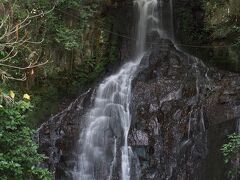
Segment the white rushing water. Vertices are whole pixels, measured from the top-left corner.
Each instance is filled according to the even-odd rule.
[[[131,177],[131,170],[130,157],[132,153],[131,149],[128,145],[128,135],[131,123],[131,116],[129,107],[131,96],[131,83],[134,75],[141,60],[144,55],[146,43],[146,35],[152,31],[160,32],[158,27],[159,23],[157,12],[157,8],[158,0],[135,0],[134,2],[138,9],[139,16],[135,58],[131,61],[125,64],[120,68],[119,72],[105,79],[98,87],[93,107],[89,111],[86,118],[87,126],[80,135],[80,152],[78,165],[74,174],[74,179],[79,180],[93,180],[112,179],[114,167],[117,163],[117,159],[116,155],[118,151],[116,139],[122,139],[120,152],[121,152],[121,178],[124,180],[129,180]]]

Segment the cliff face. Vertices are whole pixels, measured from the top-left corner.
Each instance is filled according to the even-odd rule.
[[[132,114],[133,116],[131,132],[129,138],[130,143],[140,160],[142,171],[143,179],[211,179],[215,178],[224,179],[223,172],[223,163],[221,160],[220,150],[223,139],[226,134],[233,130],[233,121],[237,122],[239,115],[239,100],[240,96],[239,92],[240,84],[238,83],[240,79],[239,75],[226,72],[222,72],[206,67],[203,62],[189,55],[175,49],[172,43],[164,41],[161,47],[154,47],[150,53],[143,59],[133,84],[132,96]],[[223,132],[221,126],[226,126]],[[208,170],[213,168],[214,171]]]

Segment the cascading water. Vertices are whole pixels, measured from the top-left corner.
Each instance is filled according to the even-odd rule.
[[[170,24],[171,22],[170,29],[170,39],[174,42],[175,39],[174,34],[174,29],[173,14],[173,0],[169,0],[170,15]]]
[[[174,34],[174,29],[173,12],[173,0],[159,0],[159,23],[158,27],[160,27],[161,32],[160,30],[161,37],[168,39],[169,39],[174,42],[175,41]]]
[[[101,180],[112,179],[113,169],[116,164],[117,159],[116,155],[118,150],[117,140],[122,138],[122,142],[120,142],[121,150],[121,178],[124,180],[129,180],[131,177],[131,167],[130,163],[131,149],[128,145],[128,135],[131,123],[131,116],[129,107],[131,96],[131,82],[138,66],[145,52],[146,40],[147,34],[153,31],[161,32],[158,27],[159,20],[157,14],[157,8],[158,0],[135,0],[135,4],[138,6],[139,17],[137,39],[135,58],[130,62],[122,66],[118,73],[107,78],[98,87],[93,107],[90,110],[86,118],[87,126],[80,135],[80,152],[78,165],[74,177],[77,180],[88,180],[99,179]]]

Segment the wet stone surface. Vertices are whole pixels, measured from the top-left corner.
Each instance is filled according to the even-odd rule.
[[[85,125],[83,123],[84,116],[88,108],[91,104],[91,98],[93,91],[89,89],[87,92],[82,94],[80,97],[70,104],[70,106],[60,113],[56,115],[51,118],[38,129],[35,135],[35,138],[38,143],[40,147],[38,152],[45,154],[48,158],[46,162],[43,165],[51,170],[54,174],[54,179],[71,179],[72,177],[71,171],[73,170],[76,163],[77,158],[75,153],[76,151],[76,147],[79,136],[81,129],[83,129]]]
[[[175,49],[170,41],[162,40],[166,47],[153,47],[151,52],[146,55],[142,61],[132,86],[132,100],[131,104],[132,118],[132,125],[129,137],[129,142],[138,156],[140,161],[142,174],[142,179],[152,179],[156,180],[165,179],[176,179],[180,180],[195,179],[210,179],[214,177],[205,177],[206,171],[204,164],[208,162],[208,154],[212,149],[216,149],[216,145],[210,143],[211,138],[208,137],[209,129],[212,130],[222,123],[236,121],[239,117],[239,104],[240,96],[239,85],[240,75],[227,72],[220,72],[215,69],[211,69],[207,67],[198,59]],[[224,131],[218,131],[219,135],[224,137],[231,129]]]

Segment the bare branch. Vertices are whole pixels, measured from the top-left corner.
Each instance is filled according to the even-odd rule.
[[[43,43],[45,39],[43,38],[42,40],[37,42],[38,41],[25,41],[26,43],[35,44],[39,44]]]
[[[31,20],[30,20],[24,24],[22,24],[22,23],[15,26],[14,27],[11,31],[6,34],[6,36],[10,36],[20,30],[24,28],[30,24],[31,22]],[[17,27],[18,25],[18,29]]]
[[[3,19],[1,23],[0,30],[3,28],[5,29],[4,32],[3,34],[0,38],[0,40],[4,39],[7,35],[8,31],[8,26],[5,28],[4,27],[4,26],[9,18],[9,14],[5,19]]]
[[[13,53],[15,49],[15,47],[12,47],[11,51],[7,54],[4,58],[0,59],[0,62],[4,62],[9,60],[15,57],[18,53],[17,50],[13,55]]]
[[[0,67],[1,66],[14,69],[23,70],[30,69],[45,65],[50,61],[48,60],[42,63],[38,63],[36,62],[32,64],[31,62],[28,66],[24,67],[20,67],[12,65],[4,64],[5,63],[0,63]]]
[[[5,24],[9,17],[9,15],[6,16],[6,17],[2,19],[0,27],[0,29],[3,28],[4,23]]]
[[[0,37],[0,51],[5,51],[3,52],[7,53],[4,57],[0,57],[0,74],[3,81],[7,80],[8,79],[20,81],[24,81],[28,78],[27,77],[26,73],[22,73],[22,77],[15,77],[10,73],[8,73],[8,70],[15,70],[24,71],[38,67],[43,66],[49,62],[47,59],[45,62],[39,62],[40,58],[37,52],[32,50],[27,46],[23,44],[35,44],[37,45],[43,43],[44,39],[44,38],[40,41],[31,41],[31,37],[28,36],[28,34],[25,29],[31,24],[33,19],[35,19],[39,17],[42,17],[47,14],[51,12],[55,9],[55,4],[54,7],[48,11],[46,12],[41,11],[40,13],[32,15],[27,11],[27,14],[25,18],[19,22],[18,21],[15,25],[11,20],[10,14],[5,15],[2,19],[0,23],[0,30],[3,34]],[[29,64],[25,65],[27,66],[22,67],[12,64],[14,63],[9,62],[16,57],[19,53],[19,51],[18,53],[20,47],[28,50],[29,52],[28,57],[23,61]],[[24,31],[25,30],[25,33],[21,33]]]
[[[29,19],[31,19],[45,15],[50,13],[54,10],[56,5],[54,5],[53,8],[46,12],[43,12],[43,11],[40,13],[36,15],[30,16]]]
[[[27,79],[26,73],[25,72],[21,78],[17,78],[12,76],[8,76],[7,79],[15,80],[16,81],[26,81]]]

